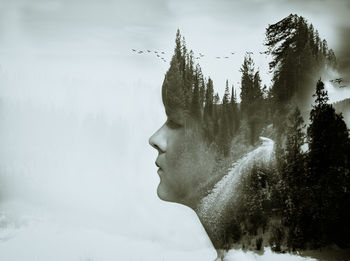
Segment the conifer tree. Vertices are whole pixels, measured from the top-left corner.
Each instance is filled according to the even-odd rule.
[[[199,66],[197,65],[195,70],[194,79],[194,87],[192,96],[191,111],[192,115],[195,119],[199,120],[201,116],[200,99],[200,92],[199,88],[200,88],[199,84],[200,84]]]
[[[266,30],[266,45],[269,51],[273,55],[273,60],[270,64],[270,69],[274,71],[273,84],[271,91],[275,106],[274,111],[283,110],[281,107],[287,104],[297,96],[297,100],[301,104],[308,100],[313,90],[309,88],[316,79],[313,78],[315,74],[320,72],[324,67],[327,59],[328,49],[326,42],[320,39],[318,31],[314,31],[314,27],[306,21],[303,17],[292,14],[275,24],[269,26]]]
[[[263,103],[263,94],[261,85],[261,81],[259,71],[254,72],[254,64],[252,59],[250,56],[246,56],[240,71],[242,72],[241,87],[241,109],[242,117],[246,119],[249,128],[248,139],[252,145],[257,140],[261,130],[263,126],[263,110],[264,112]]]
[[[252,93],[254,81],[253,70],[254,72],[254,66],[253,61],[250,56],[245,56],[243,64],[240,70],[242,74],[241,81],[241,110],[244,115],[248,112],[248,108],[251,103],[252,99]]]
[[[240,119],[239,117],[238,106],[237,102],[236,93],[233,85],[232,84],[231,97],[230,103],[231,107],[232,115],[232,120],[233,130],[232,135],[233,135],[238,131]]]
[[[284,159],[282,173],[283,189],[282,194],[284,199],[283,212],[283,218],[288,228],[288,240],[287,244],[294,249],[302,249],[305,245],[305,238],[303,234],[303,222],[305,213],[308,213],[306,204],[303,204],[308,196],[307,189],[307,183],[305,182],[307,179],[305,168],[305,155],[302,150],[305,140],[305,134],[303,130],[305,126],[299,109],[296,107],[289,116],[287,123],[285,152],[283,156]]]
[[[174,54],[176,58],[178,63],[179,63],[179,68],[180,72],[183,72],[184,69],[182,67],[182,59],[183,61],[182,51],[181,36],[180,31],[181,30],[177,29],[175,43],[175,47]]]
[[[204,125],[205,123],[206,136],[208,140],[213,140],[214,138],[214,128],[213,111],[214,95],[213,82],[209,76],[206,86],[205,95],[205,101],[203,117]]]
[[[216,92],[215,96],[214,94],[213,102],[214,106],[213,107],[213,131],[214,137],[218,137],[219,133],[219,118],[220,112],[218,107],[220,100],[219,94]]]
[[[213,82],[209,76],[208,80],[205,95],[205,102],[204,113],[206,118],[204,119],[211,118],[212,118],[213,114],[213,110],[214,96]]]
[[[163,101],[169,105],[165,109],[175,110],[177,108],[184,112],[188,111],[185,101],[184,84],[183,80],[182,75],[179,68],[179,63],[176,56],[174,55],[171,61],[170,66],[166,74],[163,82],[162,91],[162,95]],[[167,114],[170,114],[174,111],[167,111]]]
[[[228,84],[228,80],[226,80],[226,83],[225,92],[223,96],[221,110],[220,109],[219,138],[219,146],[221,149],[223,154],[226,156],[228,155],[230,148],[231,140],[229,120],[230,114],[229,116],[230,110],[230,102],[229,98],[230,96]]]
[[[220,98],[219,94],[216,92],[216,94],[214,96],[213,103],[215,104],[219,104]]]
[[[204,107],[205,97],[205,92],[206,84],[203,75],[201,67],[198,64],[199,70],[198,68],[199,85],[199,102],[201,111],[203,111]]]
[[[349,174],[348,163],[350,155],[348,154],[349,148],[349,135],[347,127],[341,114],[337,114],[332,106],[327,103],[328,99],[328,95],[321,80],[319,80],[316,87],[315,98],[315,103],[310,113],[310,124],[307,130],[309,150],[308,157],[308,170],[309,168],[308,180],[311,191],[310,196],[313,200],[313,204],[310,210],[311,220],[312,226],[308,229],[309,237],[316,238],[316,243],[322,245],[334,243],[342,244],[349,243],[348,233],[350,232],[348,224],[349,214],[345,214],[344,210],[345,204],[350,204],[349,183]]]

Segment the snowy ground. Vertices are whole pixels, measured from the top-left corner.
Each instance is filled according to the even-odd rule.
[[[27,216],[24,223],[7,223],[7,226],[1,228],[0,233],[0,252],[1,260],[8,261],[44,261],[48,260],[53,261],[100,261],[119,260],[138,261],[142,260],[163,261],[172,261],[185,260],[192,261],[197,260],[204,261],[215,260],[216,254],[212,247],[208,246],[203,242],[193,243],[191,238],[183,238],[184,241],[188,241],[189,245],[197,245],[193,249],[179,245],[173,244],[165,239],[164,241],[158,241],[154,239],[142,239],[130,236],[123,236],[113,232],[102,229],[80,225],[65,221],[59,221],[48,216],[39,218],[32,216]],[[267,248],[265,254],[261,256],[251,253],[245,253],[241,251],[231,251],[225,260],[229,261],[238,260],[243,261],[264,260],[268,261],[279,260],[307,260],[289,255],[280,255],[272,253]],[[3,226],[6,221],[6,217],[2,214],[0,221]]]

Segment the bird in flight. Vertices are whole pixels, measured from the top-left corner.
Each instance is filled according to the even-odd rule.
[[[343,81],[344,83],[344,79],[342,78],[335,78],[337,79],[330,80],[330,82],[339,84],[340,85]]]
[[[339,88],[344,88],[348,86],[344,85],[340,85],[345,82],[347,82],[342,78],[337,78],[329,81],[332,83],[335,83],[339,85]]]
[[[134,50],[133,48],[132,51],[136,52],[135,48]]]
[[[222,57],[217,57],[215,58],[220,59]]]
[[[233,55],[236,53],[232,52],[230,53]]]
[[[253,54],[253,52],[246,52],[246,54]]]

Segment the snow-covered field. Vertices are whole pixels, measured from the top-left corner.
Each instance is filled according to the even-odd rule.
[[[186,227],[192,232],[182,230],[179,234],[171,233],[171,228],[161,228],[170,233],[162,239],[149,237],[140,237],[129,234],[122,235],[115,231],[91,225],[83,225],[77,220],[73,221],[66,218],[46,214],[38,210],[21,217],[7,216],[2,212],[0,219],[0,254],[1,260],[8,261],[44,261],[49,260],[56,261],[101,261],[124,260],[137,261],[141,260],[168,261],[188,260],[213,261],[217,254],[208,243],[203,233],[191,233],[198,232],[199,228],[194,220]],[[308,260],[286,254],[282,255],[272,253],[269,249],[265,249],[264,255],[259,255],[249,252],[235,250],[228,253],[225,259],[227,261],[249,261],[258,260],[262,261],[297,260]],[[179,219],[186,220],[186,214]]]
[[[14,221],[11,217],[6,217],[3,213],[0,218],[2,226],[0,230],[0,259],[6,261],[17,261],[26,260],[30,261],[49,260],[81,261],[128,260],[132,261],[145,260],[213,260],[215,256],[213,249],[207,247],[201,242],[194,243],[189,241],[189,246],[172,244],[173,238],[161,240],[156,238],[152,238],[151,234],[147,237],[134,236],[132,232],[128,235],[125,230],[122,234],[102,226],[88,224],[82,225],[77,219],[75,221],[50,216],[37,211],[29,216],[23,217],[19,220]],[[140,216],[140,223],[142,224],[142,216]]]

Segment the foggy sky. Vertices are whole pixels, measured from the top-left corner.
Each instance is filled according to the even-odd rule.
[[[140,1],[126,1],[96,0],[82,1],[54,0],[50,1],[38,0],[2,0],[0,4],[0,54],[4,60],[23,59],[22,54],[34,53],[35,59],[44,57],[52,61],[65,59],[68,64],[71,58],[81,54],[80,59],[87,59],[91,62],[95,59],[109,60],[118,65],[125,81],[129,82],[131,78],[147,79],[155,83],[161,83],[169,64],[160,62],[155,57],[136,55],[131,52],[131,48],[142,49],[161,50],[167,52],[166,57],[169,61],[173,52],[175,33],[178,27],[186,39],[187,45],[196,53],[201,52],[207,55],[200,63],[206,76],[214,79],[214,85],[222,95],[226,79],[239,88],[240,76],[239,69],[246,51],[257,52],[267,50],[263,45],[265,28],[292,13],[296,13],[305,17],[319,30],[320,36],[328,41],[329,47],[335,49],[337,55],[343,54],[346,47],[343,31],[350,27],[348,13],[350,9],[348,1],[344,0],[335,1],[327,0],[295,1],[281,0],[266,1],[260,0],[243,1],[214,0],[194,1]],[[271,74],[268,74],[268,60],[258,55],[253,55],[256,66],[260,68],[263,82],[270,86]],[[234,59],[217,61],[214,57],[228,55],[231,51],[236,52]],[[29,57],[28,62],[33,62]],[[348,58],[338,57],[345,60]]]

